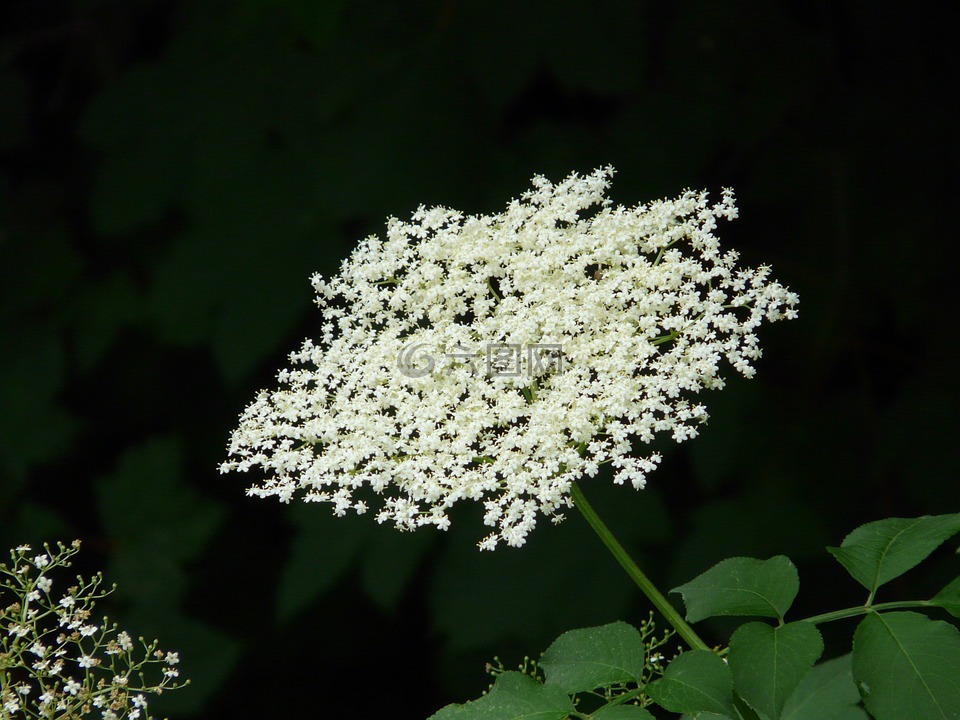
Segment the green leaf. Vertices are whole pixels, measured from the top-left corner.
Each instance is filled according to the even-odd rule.
[[[186,563],[199,556],[224,520],[226,513],[221,503],[203,495],[187,482],[183,466],[183,442],[178,436],[154,437],[125,451],[113,473],[96,480],[95,497],[100,517],[115,548],[105,574],[110,581],[118,584],[118,597],[132,599],[145,606],[176,605],[186,593],[188,577],[185,571]]]
[[[17,504],[16,516],[10,521],[0,523],[0,547],[11,547],[20,543],[25,543],[39,546],[53,538],[75,537],[75,532],[56,508],[30,501],[22,501]]]
[[[314,504],[298,503],[291,507],[289,517],[297,532],[285,560],[277,586],[276,610],[279,621],[285,623],[328,591],[343,576],[358,553],[371,526],[367,518],[348,517],[336,519],[326,507]]]
[[[840,711],[824,720],[870,720],[870,717],[866,711],[860,706],[851,706]]]
[[[862,620],[854,635],[853,674],[866,707],[877,720],[959,720],[960,711],[960,630],[946,622],[933,620],[914,612],[874,613]]]
[[[645,692],[657,703],[670,712],[698,713],[706,711],[734,717],[735,713],[732,703],[732,680],[729,667],[717,654],[707,650],[693,650],[681,654],[669,664],[662,678],[648,685]]]
[[[865,711],[860,706],[860,696],[853,679],[852,668],[852,656],[848,654],[839,658],[827,661],[815,667],[806,675],[786,702],[781,715],[781,720],[845,720],[849,718],[867,718]]]
[[[35,465],[57,459],[70,448],[81,426],[74,416],[63,407],[59,396],[68,368],[68,351],[60,335],[40,325],[33,326],[1,323],[0,329],[4,351],[0,354],[0,483],[0,504],[14,496],[19,483]],[[20,306],[23,300],[9,291],[6,267],[0,267],[0,284],[7,292],[0,296],[0,308]],[[50,253],[47,257],[56,257],[62,246],[58,243],[46,243],[38,239],[39,246]],[[62,278],[52,277],[67,282],[71,280],[72,272]],[[34,272],[24,273],[24,280],[32,279]]]
[[[615,622],[604,626],[574,630],[563,633],[544,653],[540,662],[546,678],[545,684],[559,687],[567,693],[577,693],[608,685],[641,681],[645,658],[643,641],[640,634],[635,628],[624,622]]]
[[[528,675],[512,671],[499,675],[494,686],[490,692],[477,700],[459,705],[450,705],[431,716],[428,720],[565,720],[569,714],[576,712],[572,702],[565,692],[558,688],[544,686]]]
[[[778,718],[786,700],[810,670],[823,651],[823,643],[819,632],[814,625],[804,622],[792,623],[775,628],[765,623],[751,622],[740,627],[730,639],[729,663],[734,682],[734,687],[741,697],[755,709],[771,718]]]
[[[952,615],[956,617],[960,617],[960,577],[958,577],[944,588],[931,599],[931,602],[944,609]]]
[[[114,343],[124,327],[133,324],[143,311],[143,300],[128,272],[118,272],[104,280],[84,287],[71,304],[73,349],[79,366],[84,370],[89,370],[99,362]]]
[[[881,585],[897,577],[917,565],[944,542],[960,531],[960,513],[907,519],[901,518],[891,518],[862,525],[847,536],[839,548],[833,547],[827,548],[854,578],[872,593]]]
[[[430,550],[435,547],[438,533],[429,531],[423,532],[399,533],[395,528],[376,524],[370,524],[367,518],[363,518],[371,536],[363,548],[359,564],[360,579],[367,596],[381,609],[388,612],[395,610],[408,586]]]
[[[756,616],[782,619],[795,598],[799,588],[799,578],[794,564],[786,556],[776,556],[767,560],[747,558],[733,558],[722,561],[693,580],[670,591],[682,594],[687,610],[686,619],[690,622],[696,622],[712,616]]]
[[[591,714],[591,720],[656,720],[646,709],[633,705],[617,705],[615,706],[607,706]]]

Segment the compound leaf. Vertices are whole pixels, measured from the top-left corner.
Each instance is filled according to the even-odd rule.
[[[893,612],[880,614],[874,611],[861,621],[854,635],[853,674],[866,708],[878,720],[956,720],[960,718],[960,630],[946,622],[933,620],[915,612]]]
[[[760,622],[751,622],[740,627],[730,639],[729,662],[736,690],[750,706],[771,718],[779,718],[787,698],[791,695],[819,657],[823,650],[823,642],[819,632],[814,625],[804,622],[792,623],[775,628]]]
[[[681,654],[669,664],[662,678],[648,685],[645,691],[653,700],[667,710],[673,712],[689,713],[710,712],[735,717],[732,701],[732,680],[729,666],[717,655],[709,650],[693,650]]]
[[[865,524],[852,531],[844,540],[839,548],[833,547],[828,549],[852,576],[871,592],[917,565],[948,539],[960,531],[960,513],[936,516],[924,516],[917,518],[890,518]]]
[[[568,693],[576,693],[618,683],[641,682],[645,658],[643,641],[638,630],[624,622],[615,622],[603,626],[573,630],[564,633],[553,642],[543,655],[540,664],[546,678],[545,685],[558,687]]]
[[[767,560],[748,558],[733,558],[722,561],[693,580],[672,590],[682,595],[687,609],[686,620],[696,622],[712,616],[756,616],[782,619],[792,603],[799,589],[799,578],[794,564],[786,556],[776,556]]]

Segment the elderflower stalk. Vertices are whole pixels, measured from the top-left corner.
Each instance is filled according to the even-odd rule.
[[[571,485],[571,496],[575,505],[598,536],[627,574],[686,643],[693,649],[711,649],[696,633],[652,582],[647,577],[629,555],[589,503],[577,483]]]

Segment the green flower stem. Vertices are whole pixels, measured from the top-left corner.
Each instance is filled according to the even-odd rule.
[[[942,607],[930,601],[895,601],[871,605],[859,606],[817,615],[803,620],[814,625],[864,615],[873,611],[891,610],[901,608],[924,607]]]
[[[578,485],[575,481],[571,486],[571,494],[574,504],[629,576],[686,643],[693,649],[711,649],[696,633],[664,596],[645,575],[635,563],[586,499]]]

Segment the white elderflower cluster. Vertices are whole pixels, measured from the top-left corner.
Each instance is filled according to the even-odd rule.
[[[57,592],[51,572],[71,565],[70,559],[79,551],[79,540],[68,547],[58,543],[56,553],[47,545],[37,553],[27,544],[10,552],[12,565],[0,564],[0,720],[96,717],[106,720],[151,720],[145,694],[156,694],[188,684],[179,680],[178,654],[158,649],[157,642],[147,643],[140,637],[141,651],[136,651],[132,637],[104,618],[99,622],[93,618],[94,602],[109,593],[99,589],[103,579],[99,574],[90,579],[76,578],[77,584]],[[145,677],[152,665],[157,681],[149,683]]]
[[[319,342],[308,340],[290,358],[293,367],[279,372],[279,389],[261,392],[244,413],[231,439],[223,472],[261,467],[268,475],[249,494],[330,503],[337,515],[367,510],[366,498],[380,496],[379,522],[392,521],[401,529],[449,525],[448,510],[460,500],[482,501],[491,533],[479,546],[522,545],[541,514],[557,519],[570,502],[570,484],[610,462],[617,481],[641,488],[660,459],[656,453],[633,454],[634,440],[644,444],[665,433],[678,442],[694,437],[708,413],[694,399],[699,390],[722,388],[722,361],[749,378],[761,353],[756,332],[761,323],[796,317],[797,296],[771,279],[769,267],[738,269],[736,252],[722,252],[713,233],[719,219],[738,215],[732,191],[711,205],[705,192],[687,191],[678,198],[630,208],[613,206],[605,196],[614,169],[605,168],[555,184],[538,175],[529,191],[496,216],[470,216],[445,208],[420,208],[409,222],[389,219],[385,240],[375,236],[363,240],[333,279],[312,278],[324,319]]]

